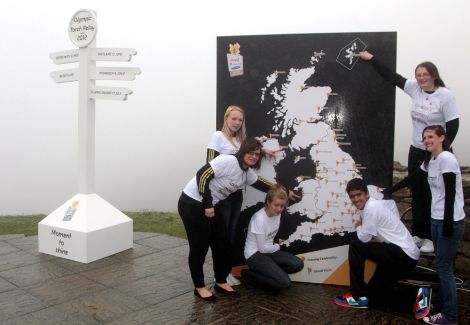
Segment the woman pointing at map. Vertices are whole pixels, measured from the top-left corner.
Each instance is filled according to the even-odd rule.
[[[224,200],[231,194],[250,185],[261,191],[267,192],[273,184],[258,176],[255,170],[260,168],[263,155],[261,143],[257,139],[247,138],[241,143],[240,148],[235,155],[220,155],[201,168],[185,187],[178,202],[178,211],[181,217],[186,231],[190,249],[188,261],[191,275],[195,287],[194,295],[206,301],[216,301],[215,297],[211,291],[205,287],[203,265],[210,246],[212,253],[213,265],[216,282],[214,289],[218,292],[235,298],[240,295],[225,281],[231,268],[228,250],[228,241],[227,230],[223,218],[218,212],[218,203]],[[289,191],[289,198],[293,195],[292,191]]]
[[[245,115],[244,111],[241,107],[234,105],[229,105],[224,114],[224,122],[221,130],[214,132],[209,141],[207,148],[207,157],[206,162],[208,163],[220,155],[228,155],[237,153],[241,144],[246,138]],[[231,248],[234,247],[237,226],[240,214],[243,198],[242,190],[240,189],[231,194],[218,204],[218,212],[224,219],[227,230],[228,237]],[[229,272],[226,280],[229,285],[240,285],[240,281]],[[274,151],[262,149],[263,153],[271,157],[275,155]]]
[[[422,141],[422,133],[425,127],[431,125],[439,125],[444,126],[449,139],[452,143],[458,131],[459,123],[459,115],[455,99],[451,91],[447,89],[439,74],[437,67],[431,62],[419,63],[415,69],[415,79],[407,79],[386,67],[373,55],[367,51],[363,51],[356,54],[361,59],[368,62],[384,80],[398,87],[411,97],[412,103],[410,114],[412,121],[412,138],[408,156],[408,175],[412,174],[418,169],[424,160],[426,151]],[[415,241],[422,253],[431,253],[435,251],[431,239],[431,219],[430,215],[431,197],[429,186],[426,179],[419,177],[410,187],[412,195],[412,231]]]

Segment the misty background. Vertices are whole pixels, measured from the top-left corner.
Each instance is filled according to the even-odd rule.
[[[455,153],[462,165],[470,165],[469,122],[470,93],[467,78],[470,74],[468,59],[470,48],[465,22],[470,11],[470,2],[462,0],[444,2],[435,0],[397,1],[287,1],[184,1],[159,3],[113,0],[65,2],[61,1],[3,0],[0,4],[0,56],[2,64],[0,86],[0,215],[41,213],[48,214],[77,193],[77,122],[78,82],[56,84],[49,75],[52,71],[74,68],[79,64],[55,65],[49,57],[49,53],[74,49],[66,31],[73,14],[80,9],[91,9],[97,12],[97,47],[135,48],[139,53],[129,62],[98,62],[100,66],[139,67],[143,72],[133,81],[99,81],[96,85],[128,87],[135,92],[125,101],[96,100],[96,154],[95,187],[97,194],[121,210],[132,211],[148,210],[175,211],[179,194],[186,183],[205,162],[206,145],[216,125],[216,36],[236,35],[397,31],[397,72],[413,79],[415,66],[422,61],[433,61],[439,68],[442,78],[455,95],[460,112],[460,129],[454,144]],[[397,88],[396,102],[394,159],[405,165],[411,137],[410,98]]]

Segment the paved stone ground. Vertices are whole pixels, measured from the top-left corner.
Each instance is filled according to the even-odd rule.
[[[357,310],[341,308],[332,303],[334,296],[346,292],[346,287],[299,283],[294,283],[292,288],[276,295],[253,289],[240,288],[242,296],[236,299],[220,297],[216,303],[207,303],[193,296],[193,289],[187,265],[188,244],[186,240],[155,233],[134,233],[134,248],[89,264],[84,264],[43,254],[37,252],[37,236],[8,235],[0,236],[0,324],[7,324],[191,324],[366,324],[423,324],[412,318],[411,307],[404,297],[397,306]],[[460,324],[470,324],[470,293],[459,291]],[[212,279],[211,262],[209,257],[206,266],[206,279]]]

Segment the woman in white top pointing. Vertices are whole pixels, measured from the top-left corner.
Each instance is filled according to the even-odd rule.
[[[459,126],[459,115],[454,95],[445,85],[436,66],[431,62],[421,62],[415,69],[415,79],[407,79],[386,67],[373,55],[367,51],[358,52],[357,56],[368,63],[384,80],[401,89],[411,98],[412,104],[410,112],[412,124],[412,139],[408,157],[408,176],[416,172],[419,168],[426,154],[425,146],[422,142],[422,133],[424,128],[429,125],[440,125],[444,127],[451,143],[456,136]],[[411,230],[415,240],[422,253],[431,253],[435,250],[431,241],[430,192],[426,179],[416,177],[410,185],[412,196],[412,212],[413,218]]]

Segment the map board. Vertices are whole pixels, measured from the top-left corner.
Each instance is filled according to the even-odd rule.
[[[290,204],[282,220],[278,236],[282,241],[282,248],[305,258],[305,269],[292,279],[309,282],[343,284],[347,279],[347,247],[354,233],[353,222],[358,215],[345,192],[346,182],[355,177],[364,177],[373,193],[379,187],[391,186],[393,172],[395,87],[384,81],[369,64],[354,57],[354,53],[366,49],[378,54],[385,65],[394,71],[396,64],[396,32],[375,32],[369,33],[301,34],[285,35],[236,36],[217,37],[217,130],[222,127],[224,110],[230,105],[237,105],[245,109],[248,136],[262,138],[266,149],[282,148],[275,159],[265,159],[258,174],[269,180],[274,180],[302,194],[302,199]],[[252,215],[263,206],[265,194],[249,187],[244,194],[244,201],[237,234],[236,260],[243,265],[243,247],[248,224]]]

